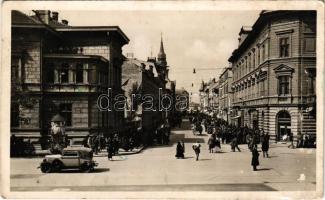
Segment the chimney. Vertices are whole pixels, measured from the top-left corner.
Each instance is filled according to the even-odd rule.
[[[63,18],[62,22],[64,25],[68,25],[68,21],[64,19]]]
[[[58,18],[59,14],[58,12],[52,12],[52,20],[56,22],[58,22]]]
[[[248,26],[242,26],[241,30],[240,31],[238,41],[239,39],[239,47],[242,43],[251,32],[252,31],[252,27]]]
[[[50,13],[52,13],[48,10],[38,10],[36,11],[38,15],[42,21],[43,22],[47,24],[49,24],[50,18]]]

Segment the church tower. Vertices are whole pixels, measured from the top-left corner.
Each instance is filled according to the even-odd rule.
[[[165,67],[167,66],[166,55],[164,51],[163,40],[161,35],[161,39],[160,50],[158,54],[158,60],[157,58],[158,64],[159,64],[164,67]]]

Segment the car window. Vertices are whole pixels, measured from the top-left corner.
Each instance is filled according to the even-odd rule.
[[[78,156],[78,153],[77,152],[69,151],[65,151],[67,152],[63,152],[63,156]]]

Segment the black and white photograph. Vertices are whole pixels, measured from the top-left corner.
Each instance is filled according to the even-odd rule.
[[[304,2],[266,2],[253,5],[254,1],[234,2],[210,1],[188,2],[183,1],[167,2],[154,1],[132,2],[59,2],[26,2],[5,2],[2,7],[3,33],[1,79],[1,169],[2,195],[6,198],[93,198],[151,199],[158,198],[186,199],[191,198],[266,199],[273,198],[318,199],[323,197],[323,183],[324,43],[324,3],[316,1]]]

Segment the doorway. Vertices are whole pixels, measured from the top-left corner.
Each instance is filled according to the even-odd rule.
[[[285,141],[289,138],[286,137],[289,136],[291,133],[291,117],[288,111],[282,110],[284,111],[280,111],[277,115],[277,141]]]

